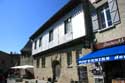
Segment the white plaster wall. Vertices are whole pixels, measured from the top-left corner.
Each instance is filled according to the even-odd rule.
[[[39,37],[34,40],[37,40],[37,49],[34,49],[34,42],[33,44],[32,51],[32,55],[36,54],[40,52],[44,51],[59,45],[62,44],[66,43],[73,40],[74,39],[76,39],[82,37],[86,35],[85,30],[86,32],[85,28],[85,24],[84,20],[85,22],[84,15],[83,7],[81,4],[79,5],[71,11],[65,15],[65,16],[55,23],[44,32],[40,35],[42,35],[42,45],[43,46],[39,47]],[[70,17],[71,17],[72,23],[72,31],[69,33],[65,34],[64,31],[64,21],[69,18]],[[50,43],[49,40],[49,31],[52,30],[53,28],[53,39]]]
[[[53,34],[53,40],[50,42],[48,42],[48,48],[52,48],[58,45],[59,35],[58,27],[54,27]],[[49,40],[49,37],[48,38]],[[47,43],[47,42],[46,41],[46,43]]]
[[[84,23],[85,19],[84,21],[84,16],[83,12],[80,12],[80,13],[72,18],[72,25],[73,35],[73,39],[76,39],[86,35],[85,28],[85,21]]]
[[[94,3],[98,1],[100,0],[88,0],[92,3]]]
[[[42,50],[43,51],[47,50],[48,48],[49,37],[49,33],[47,33],[43,36],[43,40],[41,41],[43,41]]]
[[[59,30],[59,44],[63,44],[65,40],[64,39],[64,23],[60,24],[59,28],[58,26]]]

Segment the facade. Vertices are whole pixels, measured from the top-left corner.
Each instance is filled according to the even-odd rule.
[[[125,75],[124,58],[125,50],[124,46],[125,42],[124,39],[125,35],[124,31],[125,31],[124,25],[125,27],[125,10],[123,10],[125,7],[125,2],[122,0],[91,0],[91,4],[90,5],[92,22],[93,30],[93,36],[94,36],[92,52],[90,54],[86,54],[88,55],[82,57],[82,61],[80,62],[79,60],[79,64],[93,64],[91,66],[93,74],[92,77],[94,78],[95,82],[100,83],[116,83],[116,81],[119,82],[124,82]]]
[[[32,55],[34,58],[34,59],[33,63],[35,67],[34,72],[35,70],[35,78],[37,79],[46,80],[51,79],[55,82],[60,83],[65,83],[76,82],[76,83],[80,81],[83,82],[88,82],[87,71],[89,71],[86,66],[84,67],[79,67],[78,69],[77,61],[78,57],[88,53],[90,52],[91,32],[92,31],[91,24],[90,20],[91,20],[89,13],[88,7],[88,0],[83,1],[79,0],[71,0],[51,18],[34,33],[30,38],[32,42]],[[81,71],[79,73],[79,70],[83,70]],[[84,74],[84,76],[81,75]]]
[[[98,25],[100,26],[96,29],[99,30],[95,33],[95,37],[97,41],[96,40],[95,50],[106,49],[110,48],[108,49],[116,48],[117,46],[121,46],[123,45],[124,47],[124,42],[125,32],[124,34],[125,28],[124,30],[125,22],[125,10],[123,10],[125,7],[125,2],[122,0],[106,0],[108,1],[102,0],[104,1],[102,5],[98,8],[96,10],[102,13],[99,13],[104,15],[105,17],[104,16],[105,21],[103,21],[102,15],[101,15],[101,19],[98,14],[97,18],[98,16],[98,22],[99,20]],[[125,76],[124,69],[125,71],[124,63],[123,59],[118,59],[114,60],[110,62],[106,62],[102,63],[103,70],[104,74],[103,76],[104,80],[105,83],[111,83],[115,82],[112,80],[119,80],[123,81],[125,77],[124,74]],[[114,53],[114,56],[118,55],[117,57],[125,55],[123,54],[125,53],[121,54],[116,53],[115,55]],[[101,1],[97,3],[97,4],[101,3]],[[104,46],[99,46],[99,45],[103,45]],[[103,9],[101,8],[106,7]],[[105,5],[109,4],[108,5],[108,6]],[[119,50],[121,50],[120,47]],[[109,14],[108,12],[109,10]]]
[[[31,53],[32,48],[32,44],[31,41],[28,41],[26,44],[21,50],[20,63],[20,65],[32,65],[33,64],[33,60],[31,55],[32,51]]]
[[[4,75],[2,74],[5,74],[6,73],[11,65],[10,62],[11,62],[11,58],[10,58],[9,54],[8,54],[4,52],[0,51],[0,74]],[[7,61],[5,60],[8,59]],[[1,76],[1,75],[0,75],[0,76]]]
[[[32,66],[33,64],[33,57],[31,55],[32,48],[32,44],[30,40],[26,43],[26,44],[21,50],[20,62],[20,66]],[[21,76],[25,79],[31,79],[29,80],[34,79],[34,69],[32,68],[27,68],[22,71],[20,71]],[[25,70],[25,71],[24,72],[24,70]]]
[[[46,80],[49,78],[58,83],[68,83],[72,82],[91,83],[114,83],[115,80],[123,81],[125,77],[124,71],[125,67],[124,68],[124,63],[125,45],[124,47],[125,39],[124,27],[125,23],[125,4],[124,0],[71,0],[51,18],[33,34],[30,38],[32,42],[32,55],[34,59],[33,63],[35,67],[35,77],[38,79]],[[77,65],[82,64],[82,67]],[[78,64],[77,62],[78,59]]]
[[[10,67],[14,66],[19,64],[20,60],[19,62],[19,55],[17,54],[9,54],[2,51],[0,51],[0,81],[3,76],[5,81],[5,78],[7,78],[9,71]],[[2,77],[1,78],[1,76],[2,76]]]
[[[25,83],[30,83],[28,82],[33,83],[35,83],[34,74],[33,65],[32,67],[33,61],[31,54],[32,45],[31,41],[28,41],[25,45],[20,51],[21,52],[20,57],[18,54],[18,59],[16,58],[13,59],[13,61],[19,60],[19,64],[18,64],[11,66],[11,67],[8,74],[8,78],[6,79],[7,81],[7,83],[18,83],[16,82]],[[11,55],[13,55],[12,52]]]

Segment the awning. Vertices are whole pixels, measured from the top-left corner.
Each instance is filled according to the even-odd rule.
[[[125,58],[125,45],[120,45],[122,46],[114,46],[116,47],[102,49],[94,52],[92,52],[79,58],[78,60],[78,64],[85,64],[89,63],[102,62],[107,61],[120,60],[124,60]]]
[[[15,66],[10,68],[13,69],[25,69],[30,68],[34,68],[34,66],[30,65],[23,65],[21,66]]]

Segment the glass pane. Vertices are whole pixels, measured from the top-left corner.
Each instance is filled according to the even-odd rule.
[[[39,58],[37,58],[37,62],[36,65],[37,63],[37,68],[39,68]]]
[[[72,56],[71,52],[68,52],[67,55],[67,63],[68,65],[72,64]]]
[[[34,49],[36,49],[37,45],[37,41],[35,41],[35,44]]]
[[[88,83],[88,76],[87,71],[87,67],[80,66],[79,68],[78,66],[79,79],[81,82],[79,83]]]
[[[42,38],[40,38],[39,41],[39,48],[41,46],[41,42]]]
[[[101,28],[105,28],[106,26],[105,18],[103,10],[100,14],[101,27]]]
[[[42,57],[42,67],[45,68],[45,57]]]
[[[103,79],[97,78],[95,79],[95,83],[103,83]]]
[[[110,12],[108,8],[106,11],[107,20],[108,22],[108,26],[112,25],[112,22]]]
[[[65,23],[65,34],[71,32],[71,18],[70,18],[66,20]]]
[[[71,23],[68,23],[67,26],[67,32],[70,32],[71,30]]]
[[[52,29],[49,33],[49,41],[52,41],[53,39],[53,31]]]

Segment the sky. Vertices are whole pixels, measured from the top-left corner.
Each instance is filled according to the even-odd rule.
[[[70,0],[0,0],[0,51],[3,51],[9,53],[11,52],[20,53],[20,51],[25,45],[29,39],[30,36],[52,16],[61,8]]]

